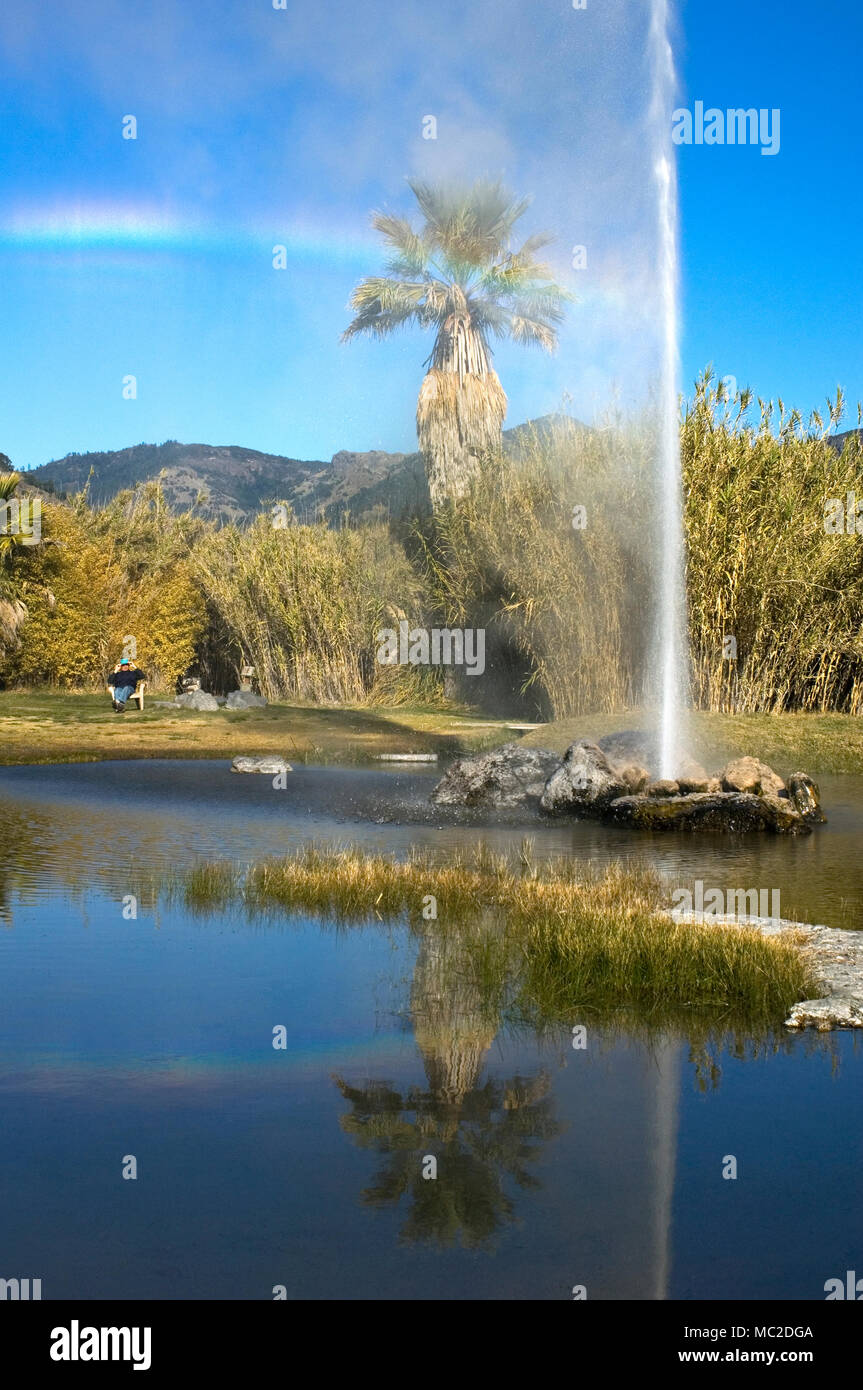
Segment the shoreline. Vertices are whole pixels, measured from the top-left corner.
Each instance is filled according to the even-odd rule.
[[[784,1023],[787,1028],[797,1030],[812,1028],[826,1032],[840,1029],[863,1028],[863,932],[780,919],[757,917],[738,918],[722,914],[698,913],[676,909],[664,914],[681,923],[712,924],[721,928],[735,927],[755,929],[766,937],[784,936],[802,938],[801,946],[815,968],[825,991],[823,995],[796,1003]]]

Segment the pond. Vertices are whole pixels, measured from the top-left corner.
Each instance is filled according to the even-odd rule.
[[[43,1298],[246,1299],[296,1298],[465,1299],[570,1299],[582,1287],[589,1299],[824,1299],[824,1282],[859,1266],[863,1053],[852,1034],[736,1036],[692,1030],[573,1017],[570,1025],[530,1029],[500,1014],[460,969],[458,945],[386,920],[344,930],[304,917],[248,921],[235,910],[196,916],[155,896],[128,907],[140,874],[163,875],[193,859],[228,857],[244,864],[312,840],[403,853],[415,844],[447,850],[482,840],[499,849],[520,845],[527,826],[447,823],[425,803],[435,773],[298,767],[279,793],[267,778],[230,775],[226,763],[153,761],[0,770],[0,1050],[3,1277],[41,1278]],[[805,840],[650,838],[573,824],[531,828],[537,853],[648,859],[677,881],[781,889],[783,912],[842,926],[863,898],[859,853],[863,800],[854,778],[822,780],[830,823]],[[574,1048],[572,1027],[584,1023],[586,1046]]]

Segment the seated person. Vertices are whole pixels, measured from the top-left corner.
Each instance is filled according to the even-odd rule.
[[[115,712],[122,713],[128,700],[134,692],[138,682],[146,679],[145,673],[131,664],[128,658],[122,658],[109,680],[108,688],[112,695],[112,706]]]

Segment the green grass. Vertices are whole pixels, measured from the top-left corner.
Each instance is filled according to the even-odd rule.
[[[557,721],[522,736],[507,727],[508,721],[452,709],[405,707],[326,707],[274,704],[258,711],[209,713],[157,708],[149,700],[142,714],[133,708],[120,717],[113,713],[106,696],[38,691],[0,693],[0,765],[148,758],[223,758],[241,754],[281,753],[298,762],[360,761],[384,752],[437,752],[443,757],[519,740],[527,746],[548,747],[563,752],[573,740],[642,726],[648,717],[643,711],[591,715]],[[696,712],[691,715],[692,752],[712,770],[732,756],[753,753],[786,775],[794,771],[863,773],[863,722],[856,716],[837,714],[769,714],[736,715]]]
[[[172,892],[189,910],[205,913],[237,904],[250,914],[309,914],[344,925],[403,919],[418,936],[457,933],[471,968],[486,994],[509,995],[511,1007],[523,1017],[546,1019],[572,1017],[574,1009],[635,1006],[642,1010],[713,1009],[752,1019],[781,1021],[795,1001],[811,996],[817,987],[795,937],[766,938],[752,928],[676,923],[664,912],[664,890],[658,877],[649,870],[610,865],[602,874],[585,873],[581,866],[535,860],[527,843],[517,857],[499,857],[486,850],[448,857],[416,853],[404,861],[365,855],[355,848],[309,848],[288,857],[261,862],[242,873],[226,863],[201,864],[178,874]],[[437,918],[426,918],[431,897],[435,900]]]
[[[711,771],[717,770],[733,756],[753,755],[773,766],[782,776],[801,770],[815,776],[820,773],[863,773],[863,721],[855,715],[794,713],[778,714],[730,714],[696,711],[689,714],[691,753]],[[524,745],[548,748],[562,752],[574,741],[583,737],[595,739],[607,733],[644,727],[648,718],[644,711],[637,710],[622,713],[592,715],[553,722],[524,736]]]
[[[505,738],[504,721],[490,722],[452,709],[351,707],[327,708],[304,705],[273,704],[261,710],[204,712],[158,707],[146,697],[144,712],[129,707],[123,715],[113,714],[108,696],[38,691],[0,693],[0,764],[68,763],[112,759],[165,758],[231,758],[238,754],[280,753],[297,762],[358,761],[385,752],[424,752],[455,753]]]

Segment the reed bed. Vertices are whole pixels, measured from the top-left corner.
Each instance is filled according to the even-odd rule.
[[[816,984],[795,939],[765,938],[752,928],[675,923],[664,912],[664,890],[660,880],[650,869],[612,865],[598,874],[565,863],[537,861],[527,844],[518,856],[498,856],[484,849],[447,858],[418,852],[403,861],[365,855],[355,847],[310,847],[288,857],[256,863],[243,873],[221,863],[198,865],[179,878],[174,891],[189,909],[205,912],[235,904],[252,914],[311,914],[344,925],[403,919],[420,935],[463,935],[475,969],[489,987],[505,973],[520,1012],[558,1016],[588,1005],[632,1004],[645,1008],[679,1007],[735,1009],[756,1017],[783,1017],[796,1000],[811,996]],[[437,917],[427,917],[433,899]]]
[[[637,702],[642,693],[646,645],[650,637],[650,615],[645,613],[644,595],[650,592],[649,498],[650,434],[643,426],[624,427],[619,421],[591,432],[562,415],[523,433],[514,452],[482,459],[465,497],[441,510],[416,532],[416,562],[447,626],[485,626],[494,647],[511,649],[523,665],[523,691],[533,691],[539,714],[557,718],[623,709]]]
[[[376,632],[397,622],[404,608],[419,616],[423,606],[421,587],[401,548],[381,525],[331,530],[323,524],[274,527],[265,515],[245,529],[231,526],[205,534],[192,553],[192,568],[207,600],[214,646],[231,653],[237,670],[242,660],[252,661],[262,695],[271,700],[300,700],[324,704],[365,703],[383,699],[392,704],[440,700],[440,682],[417,667],[389,667],[376,661]]]
[[[750,392],[729,393],[707,373],[699,381],[682,423],[682,454],[686,493],[687,584],[694,701],[699,708],[732,713],[836,710],[858,715],[863,709],[863,543],[859,534],[833,534],[825,529],[825,505],[830,498],[845,502],[849,493],[863,498],[863,448],[859,434],[851,433],[843,450],[830,442],[829,433],[840,425],[845,405],[840,391],[824,417],[815,411],[806,423],[782,402],[757,402],[757,421],[749,423],[753,405]],[[727,636],[736,641],[736,658],[729,658],[722,647]]]
[[[826,503],[863,499],[863,435],[851,431],[843,449],[830,439],[845,415],[843,394],[806,420],[780,402],[753,401],[749,391],[728,392],[709,370],[699,379],[681,421],[692,699],[696,708],[725,713],[863,711],[863,543],[853,527],[838,535],[825,527]],[[540,717],[562,719],[589,713],[611,713],[653,700],[647,659],[654,629],[653,600],[664,556],[656,551],[656,489],[652,482],[656,437],[649,413],[637,422],[610,421],[589,431],[562,416],[528,431],[508,454],[483,458],[467,493],[418,530],[418,560],[429,588],[448,624],[485,625],[500,646],[511,648],[521,658],[523,691],[533,691]],[[582,528],[572,527],[574,506],[584,507]]]

